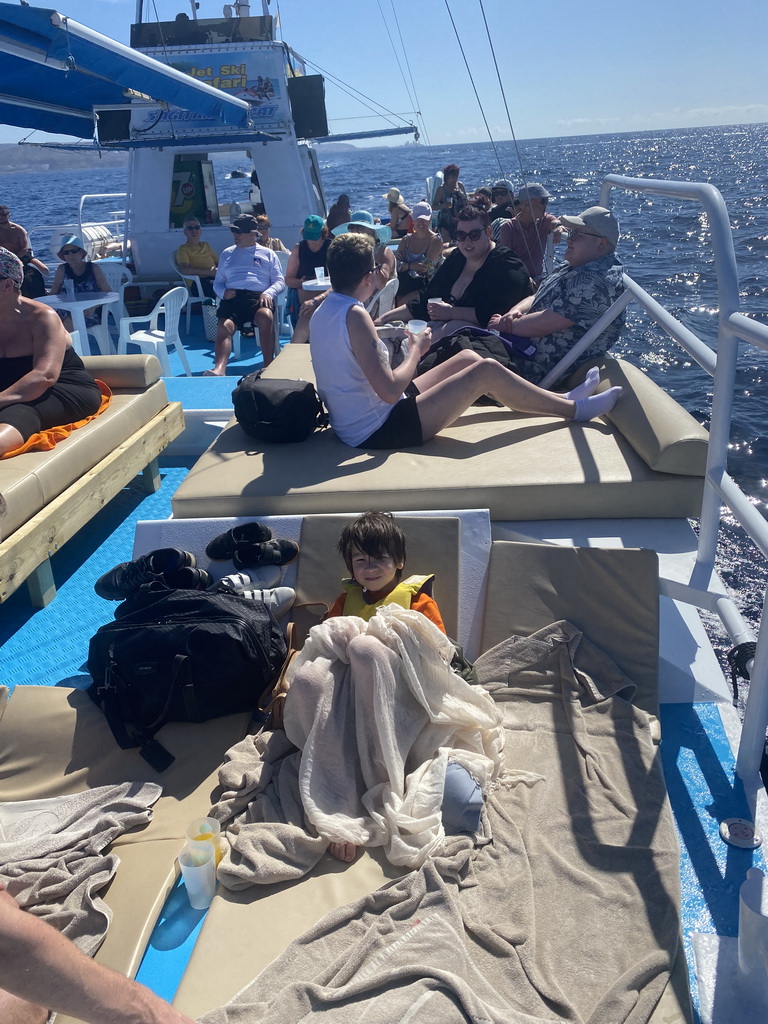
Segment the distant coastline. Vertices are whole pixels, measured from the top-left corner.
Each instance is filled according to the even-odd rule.
[[[60,150],[36,145],[23,145],[18,144],[0,144],[0,173],[13,174],[29,172],[39,172],[95,169],[99,167],[119,168],[128,166],[128,152],[109,152],[100,154],[95,151]],[[318,149],[323,152],[332,152],[355,151],[358,147],[348,143],[318,143]],[[226,153],[219,152],[212,155],[217,160],[235,160],[240,156],[240,152]]]
[[[54,172],[72,170],[84,170],[95,169],[101,166],[110,168],[127,167],[129,155],[125,152],[100,154],[93,152],[79,152],[71,150],[59,150],[41,146],[14,144],[0,144],[0,173],[13,174],[28,172]]]

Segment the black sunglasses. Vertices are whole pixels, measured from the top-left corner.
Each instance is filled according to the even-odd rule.
[[[71,249],[63,249],[60,251],[60,255],[63,256],[73,255],[78,253],[82,250],[75,248]]]
[[[485,229],[481,228],[473,229],[468,232],[457,230],[456,233],[456,241],[463,242],[467,240],[478,241],[483,234]]]
[[[202,230],[200,225],[190,226],[189,225],[183,229],[186,231],[194,232]]]

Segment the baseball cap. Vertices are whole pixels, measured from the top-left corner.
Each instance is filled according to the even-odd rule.
[[[572,216],[559,216],[560,221],[568,228],[584,228],[591,232],[607,239],[614,246],[618,243],[620,231],[619,223],[613,214],[605,208],[595,206],[589,208],[578,215]]]
[[[231,227],[236,229],[240,232],[245,233],[255,232],[258,231],[258,225],[256,217],[251,214],[241,214],[231,222]]]
[[[324,225],[324,219],[318,215],[310,215],[305,219],[303,227],[303,238],[306,240],[317,240],[321,238]]]
[[[518,197],[521,202],[533,199],[548,199],[553,197],[551,195],[544,186],[538,183],[528,183],[518,191]]]
[[[494,183],[492,187],[492,191],[507,190],[514,193],[514,189],[513,185],[511,181],[507,179],[500,179]]]
[[[431,221],[432,213],[432,208],[430,204],[426,202],[418,202],[413,207],[411,211],[411,216],[413,220],[424,219]]]

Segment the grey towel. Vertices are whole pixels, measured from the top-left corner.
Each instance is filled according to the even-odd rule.
[[[511,638],[477,661],[478,675],[504,715],[506,762],[516,773],[503,779],[487,801],[493,842],[476,847],[466,838],[447,839],[443,853],[400,880],[330,914],[297,941],[229,1004],[204,1016],[203,1024],[298,1024],[317,1012],[330,1024],[358,1024],[360,1020],[405,1024],[542,1024],[561,1020],[581,1024],[646,1024],[668,980],[679,937],[678,845],[648,717],[628,702],[634,685],[573,626],[561,621],[527,638]]]
[[[115,854],[104,855],[103,850],[121,834],[150,820],[152,806],[162,793],[162,787],[153,783],[125,783],[118,785],[106,786],[70,796],[48,799],[0,803],[0,879],[21,907],[47,921],[70,938],[88,955],[92,955],[102,943],[111,919],[111,912],[97,894],[113,876],[120,860]]]

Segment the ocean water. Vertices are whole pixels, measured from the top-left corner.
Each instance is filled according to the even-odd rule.
[[[516,182],[540,181],[552,192],[551,212],[574,213],[596,203],[603,174],[614,172],[634,176],[710,182],[721,191],[729,208],[745,312],[768,323],[768,276],[765,272],[768,222],[768,125],[736,125],[723,127],[531,140],[514,145],[469,144],[446,147],[409,146],[320,153],[322,176],[329,205],[342,191],[350,195],[353,207],[386,214],[384,194],[391,185],[398,186],[409,203],[425,197],[425,178],[449,162],[458,162],[467,191],[503,176]],[[632,277],[712,346],[716,347],[717,299],[707,220],[694,204],[615,191],[612,204],[623,228],[618,253]],[[729,470],[764,515],[768,510],[768,435],[768,354],[744,346],[740,357],[733,415]],[[0,175],[0,200],[12,207],[12,218],[28,227],[73,221],[80,194],[125,191],[126,171],[99,168],[89,171],[24,173]],[[641,365],[653,379],[660,380],[699,421],[707,425],[712,380],[673,342],[649,323],[644,314],[630,307],[628,322],[616,351]],[[756,623],[766,584],[766,574],[737,525],[726,514],[719,565],[724,580],[736,593],[747,619]],[[216,162],[220,203],[245,197],[247,181],[224,179],[226,172],[242,165],[235,154],[230,161]],[[117,207],[114,199],[89,209],[105,214]]]

